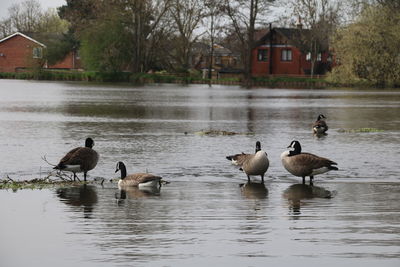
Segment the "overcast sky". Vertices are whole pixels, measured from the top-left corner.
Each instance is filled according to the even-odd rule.
[[[0,0],[0,19],[2,19],[6,17],[8,17],[8,8],[12,5],[16,3],[20,3],[25,1],[27,0]],[[43,10],[47,10],[49,8],[56,8],[65,4],[67,2],[64,0],[35,0],[41,4]]]

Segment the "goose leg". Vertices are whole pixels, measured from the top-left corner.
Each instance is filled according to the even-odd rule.
[[[86,180],[87,172],[84,172],[84,180],[86,183]]]
[[[315,177],[311,176],[310,177],[310,186],[313,186],[313,178]]]
[[[302,184],[305,184],[305,176],[302,176]]]
[[[264,183],[264,174],[261,175],[261,181],[263,185]]]
[[[73,173],[74,175],[73,179],[74,177],[74,180],[75,182],[77,177],[75,172]]]
[[[251,176],[247,175],[248,181],[250,184],[250,177]]]

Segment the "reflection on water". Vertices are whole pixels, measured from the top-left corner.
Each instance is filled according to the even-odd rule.
[[[130,187],[126,186],[119,189],[115,194],[115,198],[117,199],[117,203],[121,203],[123,201],[121,200],[130,199],[135,199],[146,198],[155,196],[159,196],[161,191],[161,187],[144,187],[139,189],[138,187]]]
[[[105,181],[103,187],[91,185],[53,190],[23,190],[16,193],[0,190],[0,237],[0,257],[2,266],[129,266],[209,266],[316,266],[321,264],[329,266],[398,266],[399,253],[400,214],[398,203],[400,188],[398,169],[400,130],[400,91],[248,89],[225,86],[201,86],[151,85],[142,87],[69,83],[0,80],[0,176],[19,180],[43,177],[52,169],[40,159],[45,154],[49,162],[56,163],[67,147],[77,147],[88,136],[94,137],[100,157],[99,163],[89,175],[89,180],[107,178],[114,176],[114,163],[118,161],[132,162],[136,171],[156,173],[172,183],[163,187],[161,192],[144,192],[136,188],[119,192],[116,185]],[[337,161],[341,170],[316,177],[313,187],[293,184],[299,179],[289,175],[282,166],[279,156],[291,140],[299,140],[309,152]],[[244,182],[243,175],[226,165],[226,151],[252,151],[256,140],[262,142],[270,161],[265,185],[250,183],[238,188],[238,184]],[[329,136],[312,137],[311,124],[320,112],[329,117]],[[202,136],[194,134],[202,129],[249,134]],[[339,129],[377,128],[381,131],[366,133],[338,130]]]
[[[253,199],[263,199],[267,197],[268,195],[268,190],[265,185],[264,183],[247,182],[246,184],[241,185],[241,189],[242,193],[246,198]]]
[[[93,211],[94,207],[98,200],[96,191],[95,186],[89,185],[83,184],[85,185],[70,187],[65,187],[57,189],[56,193],[62,202],[75,208],[74,210],[83,211],[85,218],[90,218]]]
[[[316,198],[324,198],[329,199],[333,197],[336,193],[335,191],[332,192],[322,187],[303,184],[295,184],[290,186],[284,191],[283,195],[288,201],[291,212],[296,215],[301,214],[300,210],[302,204],[302,200]]]

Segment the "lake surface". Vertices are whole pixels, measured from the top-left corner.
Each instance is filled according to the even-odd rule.
[[[38,190],[0,191],[0,266],[206,266],[321,266],[400,266],[400,176],[398,171],[400,152],[400,91],[384,90],[328,90],[244,89],[235,86],[179,85],[151,85],[139,87],[117,85],[0,80],[0,177],[21,180],[46,177],[53,169],[42,157],[55,165],[69,149],[84,145],[84,139],[89,136],[95,140],[95,149],[101,157],[97,167],[88,173],[89,180],[105,179],[103,186],[97,183],[84,186]],[[301,180],[289,174],[281,165],[280,155],[293,140],[300,140],[304,151],[330,158],[338,163],[339,170],[316,176],[313,188],[301,184]],[[161,175],[170,184],[162,185],[160,192],[146,192],[132,189],[127,192],[119,192],[116,183],[109,180],[116,177],[115,166],[118,161],[126,162],[128,173],[146,171]],[[252,178],[255,183],[247,184],[247,177],[225,159],[227,155],[244,152],[253,153],[257,139],[268,154],[270,164],[263,187],[258,176]],[[328,135],[319,138],[311,134],[311,125],[320,112],[326,116],[329,127]],[[237,135],[200,135],[201,130],[232,131]],[[360,128],[376,128],[369,132],[359,132]]]

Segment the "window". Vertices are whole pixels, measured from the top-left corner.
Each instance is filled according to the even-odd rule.
[[[285,49],[281,51],[281,61],[292,61],[292,50],[288,49]]]
[[[33,50],[33,58],[42,58],[42,48],[40,47],[34,47]]]
[[[267,52],[269,51],[265,49],[258,49],[257,58],[258,61],[262,61],[264,62],[268,61]]]
[[[318,53],[317,56],[317,61],[322,61],[322,53]]]
[[[215,56],[215,64],[220,65],[222,62],[222,60],[220,56]]]
[[[311,52],[308,52],[306,55],[306,59],[307,61],[311,61]]]

